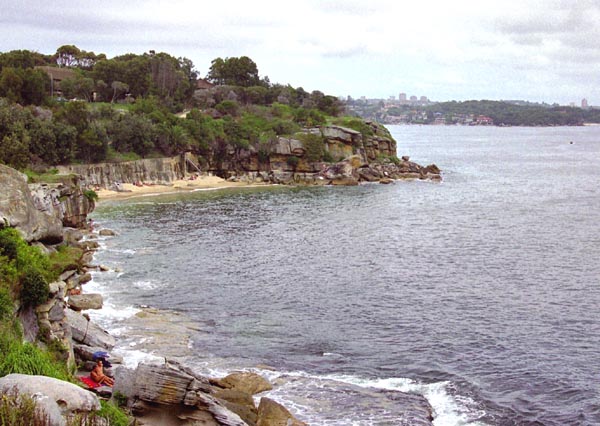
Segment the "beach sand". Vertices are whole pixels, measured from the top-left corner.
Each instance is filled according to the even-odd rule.
[[[201,189],[213,189],[239,187],[258,186],[255,184],[250,185],[246,183],[236,182],[229,182],[221,178],[214,176],[202,176],[192,180],[178,180],[166,185],[155,184],[138,186],[126,183],[121,185],[122,191],[117,191],[105,189],[97,190],[100,202],[107,200],[121,200],[136,197],[190,191]]]

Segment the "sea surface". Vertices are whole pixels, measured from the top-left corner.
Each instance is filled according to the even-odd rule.
[[[277,385],[270,395],[312,425],[397,425],[402,415],[393,399],[398,390],[423,394],[434,408],[436,426],[473,425],[600,425],[600,127],[532,128],[389,126],[398,143],[398,152],[421,164],[435,163],[443,170],[443,182],[400,181],[391,185],[367,184],[356,187],[270,187],[197,192],[101,203],[93,217],[99,225],[118,231],[119,237],[104,239],[95,260],[118,271],[96,274],[86,290],[104,293],[106,308],[92,316],[121,338],[117,350],[130,364],[160,354],[180,355],[202,373],[219,375],[236,368],[252,368],[268,377]],[[158,309],[158,315],[148,327],[128,320],[148,307]]]

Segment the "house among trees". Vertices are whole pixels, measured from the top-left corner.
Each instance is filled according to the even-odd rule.
[[[206,80],[198,78],[196,84],[196,90],[208,90],[214,87],[215,85],[211,83]]]
[[[62,81],[69,78],[74,78],[76,74],[73,69],[65,68],[61,68],[50,66],[37,66],[35,68],[45,72],[50,77],[51,83],[51,87],[50,92],[51,96],[58,96],[62,95],[61,87],[60,86]]]

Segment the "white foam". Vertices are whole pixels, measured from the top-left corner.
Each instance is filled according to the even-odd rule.
[[[159,357],[139,350],[131,349],[118,349],[113,352],[118,355],[122,357],[124,365],[128,368],[135,369],[140,362],[159,362],[164,361],[165,357]]]
[[[134,281],[132,284],[133,287],[144,290],[152,290],[160,287],[160,283],[150,280],[137,280],[139,281]]]
[[[349,375],[326,375],[322,376],[314,375],[303,372],[281,372],[265,370],[259,372],[266,376],[272,383],[282,376],[302,377],[317,381],[328,380],[335,381],[361,387],[419,394],[424,396],[433,408],[434,414],[433,425],[438,426],[486,426],[486,424],[477,420],[485,414],[483,411],[474,409],[476,403],[471,399],[465,396],[455,397],[448,392],[448,388],[452,384],[447,381],[425,384],[406,378],[392,378],[370,379]],[[291,401],[279,401],[290,406]],[[296,406],[297,411],[302,411],[302,406]]]
[[[460,426],[464,425],[481,426],[485,424],[470,419],[481,417],[484,413],[480,412],[473,413],[468,406],[474,406],[474,401],[466,397],[462,397],[462,404],[448,392],[447,388],[451,383],[447,381],[425,384],[406,378],[365,379],[352,376],[337,375],[327,376],[331,379],[363,387],[390,390],[395,390],[408,393],[415,393],[423,395],[428,401],[434,410],[434,417],[433,424],[436,426]]]
[[[137,314],[141,309],[131,306],[117,307],[111,303],[105,301],[101,310],[95,311],[91,314],[94,320],[98,320],[102,323],[111,323],[129,318]]]

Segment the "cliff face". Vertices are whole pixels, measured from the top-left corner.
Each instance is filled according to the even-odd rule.
[[[85,165],[72,165],[59,167],[59,173],[64,174],[75,174],[80,176],[88,187],[92,187],[97,186],[105,188],[109,188],[119,183],[151,182],[160,184],[167,183],[180,179],[184,176],[185,166],[185,156],[176,156],[178,157],[157,158],[117,163],[104,163]]]
[[[53,244],[61,242],[63,238],[63,226],[80,228],[86,225],[87,215],[92,212],[95,206],[94,201],[86,197],[77,178],[68,178],[64,183],[50,184],[27,184],[27,176],[11,168],[0,165],[0,227],[6,226],[18,229],[25,240],[29,242],[39,241],[44,243]]]
[[[50,210],[39,208],[27,184],[27,176],[11,168],[0,164],[0,226],[15,227],[27,242],[38,241],[53,243],[62,241],[62,220]]]
[[[363,133],[349,128],[333,125],[305,130],[305,134],[316,136],[322,143],[322,149],[329,158],[339,163],[332,169],[331,163],[309,161],[308,150],[300,135],[296,137],[279,137],[268,148],[268,152],[260,152],[252,146],[247,149],[237,149],[229,146],[224,155],[209,154],[200,168],[198,158],[189,153],[181,156],[116,163],[104,163],[89,165],[74,165],[58,168],[61,173],[71,173],[81,176],[85,186],[118,189],[120,183],[168,184],[196,172],[211,173],[232,180],[248,182],[267,182],[271,183],[320,185],[331,184],[355,184],[361,181],[374,181],[391,178],[440,179],[438,167],[423,167],[404,158],[401,162],[396,161],[396,142],[384,127],[368,121]]]

